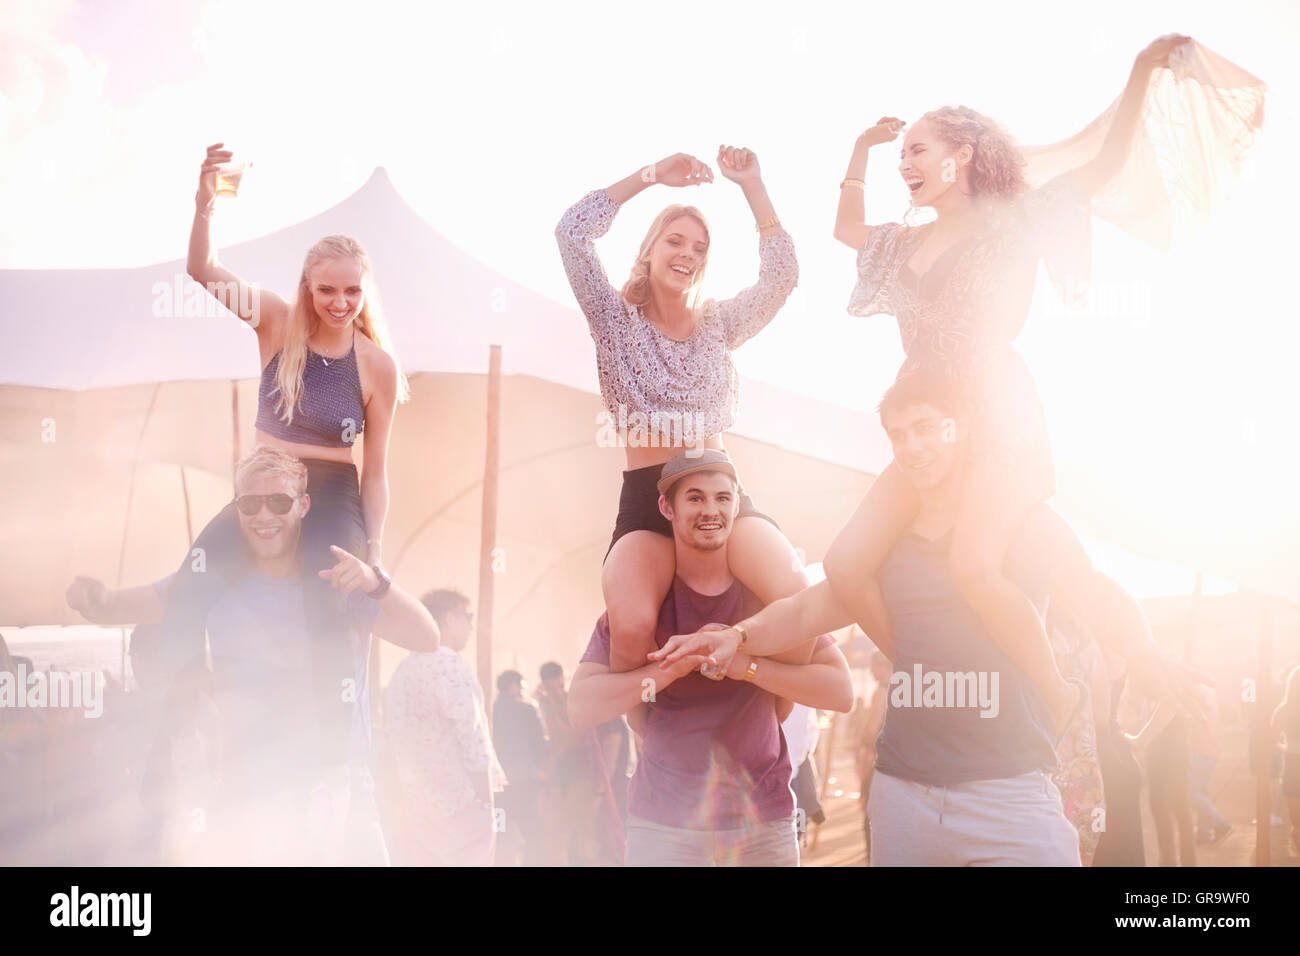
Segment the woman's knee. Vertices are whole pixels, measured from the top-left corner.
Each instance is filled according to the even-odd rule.
[[[648,634],[653,634],[657,626],[661,601],[655,601],[647,595],[639,599],[625,594],[612,601],[607,601],[607,610],[610,629],[612,639],[621,643],[623,638],[634,639],[643,638]]]
[[[797,593],[808,585],[801,556],[778,528],[762,517],[748,516],[737,521],[727,547],[729,571],[742,583],[766,603]]]

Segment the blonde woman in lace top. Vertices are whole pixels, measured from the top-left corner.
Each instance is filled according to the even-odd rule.
[[[733,424],[739,383],[729,353],[763,328],[775,316],[797,283],[798,271],[793,242],[778,221],[752,150],[723,146],[716,161],[723,176],[741,186],[759,228],[759,281],[730,299],[700,301],[698,294],[710,251],[710,232],[703,214],[693,206],[673,205],[663,209],[651,224],[622,289],[610,284],[594,245],[609,229],[621,205],[653,184],[679,188],[713,182],[710,166],[687,154],[674,154],[582,199],[565,213],[555,231],[568,278],[595,341],[599,379],[608,417],[605,431],[625,446],[627,464],[615,527],[601,580],[612,632],[611,670],[621,671],[644,665],[654,643],[655,624],[676,570],[671,525],[659,511],[657,482],[663,465],[685,446],[722,449],[722,433]],[[720,521],[734,524],[727,547],[731,572],[766,603],[797,592],[807,583],[791,545],[772,520],[758,512],[742,489],[737,515],[719,515]],[[788,660],[807,661],[812,643],[787,652]]]
[[[966,107],[947,107],[925,114],[904,136],[898,169],[916,207],[933,207],[938,219],[926,225],[866,224],[862,185],[869,148],[895,140],[904,124],[888,116],[859,137],[842,187],[834,236],[858,251],[858,282],[848,307],[851,315],[894,314],[907,357],[899,376],[922,369],[959,378],[974,408],[963,498],[950,552],[953,572],[962,594],[988,632],[1043,691],[1061,727],[1075,711],[1082,692],[1059,675],[1042,622],[1024,594],[1002,574],[1006,548],[1031,507],[1054,493],[1054,467],[1042,408],[1029,370],[1011,344],[1026,319],[1039,260],[1045,260],[1057,285],[1073,287],[1088,277],[1091,197],[1122,167],[1131,148],[1150,76],[1187,37],[1170,36],[1155,41],[1139,54],[1104,144],[1092,160],[1032,191],[1024,180],[1025,159],[1009,137],[991,120]],[[892,462],[875,482],[825,557],[824,568],[835,594],[869,631],[882,621],[874,585],[876,571],[917,510],[916,494]]]

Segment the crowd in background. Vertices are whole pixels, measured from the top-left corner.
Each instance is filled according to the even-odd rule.
[[[490,730],[478,682],[459,654],[454,617],[462,618],[468,636],[469,601],[455,592],[441,590],[424,598],[450,640],[434,654],[410,654],[390,680],[375,746],[379,805],[393,862],[516,865],[621,865],[628,782],[636,761],[636,740],[622,717],[580,733],[569,726],[565,669],[556,661],[542,665],[535,690],[518,670],[498,674]],[[192,813],[214,769],[213,742],[220,714],[201,712],[193,735],[171,742],[164,760],[135,692],[154,675],[156,631],[140,625],[130,639],[131,692],[106,676],[100,719],[65,708],[0,707],[0,862],[7,864],[141,865],[195,861],[202,828]],[[1273,828],[1289,825],[1292,853],[1300,855],[1300,666],[1290,666],[1254,700],[1232,708],[1207,687],[1203,719],[1159,715],[1118,675],[1106,672],[1112,695],[1094,702],[1104,790],[1105,821],[1092,865],[1195,865],[1198,848],[1219,844],[1235,827],[1216,804],[1212,781],[1219,762],[1242,758],[1223,743],[1228,731],[1243,728],[1251,774],[1259,763],[1248,745],[1263,722],[1270,741],[1268,764]],[[864,688],[842,738],[853,742],[864,807],[870,790],[876,739],[885,718],[891,664],[882,654],[867,652],[854,658]],[[798,707],[784,725],[796,773],[794,787],[807,824],[823,821],[815,764],[817,713]],[[411,719],[441,726],[444,765],[438,776],[420,775],[431,748],[412,749]],[[455,657],[468,679],[422,684],[413,678],[417,671]],[[0,635],[0,672],[32,674],[39,664],[11,653]],[[1141,803],[1145,794],[1157,842],[1144,845]],[[451,792],[469,780],[468,813],[462,815]],[[470,830],[469,840],[452,840],[448,827]],[[864,810],[864,839],[870,849],[870,827]]]

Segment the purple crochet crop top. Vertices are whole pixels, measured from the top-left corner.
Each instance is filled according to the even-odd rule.
[[[281,353],[277,352],[263,371],[259,389],[259,405],[255,428],[286,441],[326,447],[352,447],[364,430],[364,401],[357,363],[355,341],[348,353],[338,358],[326,358],[308,348],[300,398],[291,423],[284,422],[278,409],[280,400],[277,377]]]

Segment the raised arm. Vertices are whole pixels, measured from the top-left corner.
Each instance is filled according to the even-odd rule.
[[[1137,55],[1107,135],[1097,156],[1070,174],[1087,195],[1093,195],[1122,168],[1131,150],[1151,77],[1156,69],[1168,65],[1170,52],[1181,44],[1189,41],[1190,37],[1170,33],[1156,39]]]
[[[233,154],[220,142],[208,147],[201,169],[187,260],[187,272],[227,309],[255,329],[260,339],[273,333],[288,317],[288,303],[277,294],[245,281],[221,265],[211,239],[211,220],[216,204],[216,181],[218,168],[231,159]]]
[[[866,130],[857,138],[840,191],[836,220],[833,234],[835,239],[857,250],[863,246],[870,234],[872,227],[866,224],[864,190],[868,152],[872,146],[892,141],[897,138],[903,127],[903,121],[894,117],[882,117],[876,125]]]
[[[594,241],[607,233],[620,206],[629,199],[657,182],[671,186],[695,185],[712,181],[712,173],[706,165],[686,154],[679,153],[642,168],[603,190],[597,190],[585,196],[565,212],[556,227],[555,236],[570,285],[580,307],[594,332],[604,328],[612,316],[622,313],[624,306],[620,295],[610,282],[596,251]]]
[[[753,673],[751,682],[778,697],[813,708],[847,713],[852,710],[854,703],[852,676],[844,655],[832,641],[828,639],[819,643],[811,661],[806,664],[790,664],[742,653],[736,654],[728,668],[727,678],[744,680],[752,665]]]
[[[758,282],[731,298],[717,303],[719,317],[723,324],[727,348],[734,349],[759,331],[774,318],[798,283],[798,267],[793,240],[780,224],[762,178],[757,158],[751,150],[721,145],[717,162],[723,175],[740,186],[751,209],[759,235],[760,266]]]

